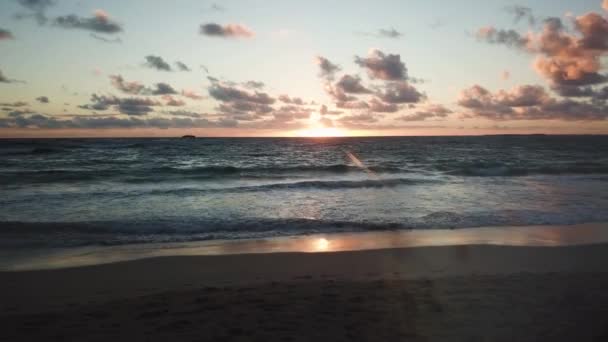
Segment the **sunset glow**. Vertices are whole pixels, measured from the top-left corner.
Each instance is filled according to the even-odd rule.
[[[118,0],[77,2],[42,0],[0,1],[0,137],[173,137],[188,134],[204,137],[307,137],[522,134],[608,134],[608,80],[605,60],[608,56],[608,12],[600,0],[554,2],[543,0],[523,7],[504,0],[477,3],[474,10],[455,2],[446,4],[437,0],[408,2],[392,1],[370,12],[368,2],[339,1],[340,17],[336,18],[324,3],[314,1],[304,8],[293,3],[270,0],[260,12],[250,2],[237,0],[221,5],[191,0],[183,0],[178,9],[168,2],[133,0],[128,7]],[[296,10],[301,19],[291,20]],[[47,57],[41,62],[38,57],[42,52]]]
[[[299,137],[338,137],[351,136],[347,130],[333,127],[315,127],[313,128],[297,131],[296,130],[295,135]]]
[[[328,240],[325,238],[320,238],[314,241],[314,251],[319,252],[324,252],[328,251],[330,244],[329,240]]]

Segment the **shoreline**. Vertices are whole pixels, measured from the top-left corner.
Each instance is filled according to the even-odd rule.
[[[462,245],[420,247],[402,247],[345,251],[163,256],[85,266],[40,270],[0,272],[0,339],[15,341],[42,340],[50,335],[58,340],[98,341],[169,340],[237,341],[382,340],[459,341],[463,340],[522,341],[550,340],[554,341],[601,340],[608,338],[608,294],[605,290],[608,285],[608,242],[593,244],[540,246]]]
[[[90,303],[211,286],[234,286],[239,287],[278,282],[295,282],[332,279],[336,281],[411,280],[480,276],[510,276],[520,274],[595,273],[608,273],[608,244],[548,247],[497,246],[493,245],[469,245],[399,248],[317,253],[305,253],[299,252],[214,255],[166,256],[69,268],[8,272],[0,272],[0,311],[12,307],[18,307],[25,311],[57,309],[76,299]]]
[[[131,244],[108,246],[94,246],[63,248],[50,248],[30,250],[26,248],[14,249],[6,248],[0,252],[0,272],[57,269],[79,267],[163,257],[290,253],[321,253],[426,247],[474,245],[536,247],[553,247],[601,244],[608,243],[608,222],[567,225],[485,227],[450,229],[433,229],[356,232],[289,236],[258,239],[216,240],[181,242]]]

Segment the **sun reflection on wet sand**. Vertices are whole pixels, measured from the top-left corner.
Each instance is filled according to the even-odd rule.
[[[58,268],[108,263],[154,257],[169,256],[213,255],[294,252],[312,253],[395,248],[441,246],[492,245],[521,246],[542,246],[546,247],[608,243],[608,223],[596,223],[567,226],[544,226],[476,228],[448,230],[416,230],[330,234],[249,240],[129,245],[106,247],[89,247],[69,249],[57,249],[42,251],[33,255],[24,255],[18,252],[2,251],[0,270],[16,270]]]

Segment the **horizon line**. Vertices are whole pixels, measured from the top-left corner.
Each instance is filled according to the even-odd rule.
[[[195,136],[195,139],[305,139],[309,140],[322,139],[342,139],[365,138],[397,138],[450,137],[482,137],[505,136],[608,136],[608,133],[582,133],[578,134],[556,133],[529,133],[525,134],[511,133],[503,134],[475,134],[453,135],[391,135],[347,136],[259,136]],[[0,140],[38,139],[182,139],[184,136],[104,136],[98,137],[82,136],[64,137],[0,137]]]

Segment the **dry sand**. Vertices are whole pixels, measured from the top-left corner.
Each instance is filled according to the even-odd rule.
[[[608,244],[583,246],[553,247],[459,246],[390,249],[324,253],[281,253],[240,255],[163,257],[101,265],[64,269],[0,273],[0,341],[293,341],[539,341],[608,341]]]

